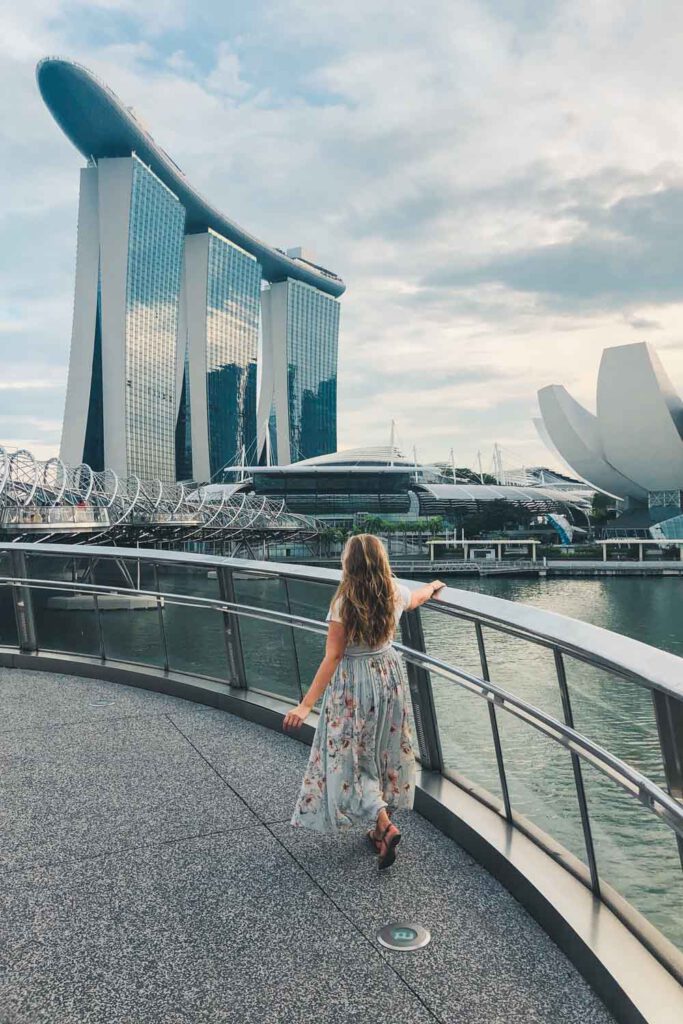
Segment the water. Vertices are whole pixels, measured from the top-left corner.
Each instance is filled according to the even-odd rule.
[[[591,767],[584,764],[583,772],[600,877],[617,890],[683,949],[683,875],[673,833],[640,804]],[[623,634],[683,656],[683,578],[512,579],[499,577],[465,580],[459,577],[446,581],[455,588],[473,590],[564,614]],[[586,857],[569,753],[504,711],[497,712],[512,805],[585,862]],[[651,698],[647,690],[567,658],[566,670],[577,729],[664,786],[664,777]],[[434,675],[433,686],[446,768],[462,774],[500,797],[501,793],[486,701]],[[323,637],[243,617],[240,623],[247,683],[252,687],[299,699],[299,674],[306,690],[323,655]],[[491,679],[560,720],[563,716],[552,654],[543,648],[484,629]],[[166,606],[162,612],[170,669],[229,679],[223,617],[212,611]],[[108,657],[164,666],[164,644],[157,610],[103,613],[103,637]],[[332,592],[328,586],[260,578],[235,580],[236,599],[242,603],[323,620]],[[35,591],[34,596],[40,647],[99,656],[99,639],[94,613],[48,609],[48,591]],[[427,651],[478,676],[480,669],[474,626],[422,609]],[[200,568],[162,567],[159,573],[161,591],[219,598],[218,582]],[[40,556],[36,576],[71,575],[54,560]],[[140,585],[153,590],[151,574]],[[95,576],[97,582],[120,582]]]

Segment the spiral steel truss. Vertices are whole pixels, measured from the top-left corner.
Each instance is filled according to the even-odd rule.
[[[57,457],[41,462],[25,449],[10,451],[0,447],[0,538],[19,541],[50,541],[137,545],[148,547],[169,546],[187,542],[231,542],[231,553],[252,553],[252,544],[313,539],[322,528],[315,519],[289,512],[284,503],[240,490],[240,485],[218,489],[190,483],[164,483],[158,480],[141,480],[136,475],[123,479],[111,470],[97,472],[87,465],[69,466]]]

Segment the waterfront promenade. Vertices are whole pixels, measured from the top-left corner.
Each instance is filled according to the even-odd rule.
[[[344,1022],[478,1024],[608,1024],[613,1018],[544,931],[493,877],[417,812],[396,816],[405,835],[393,869],[380,874],[362,829],[337,840],[292,829],[288,821],[309,753],[299,740],[214,709],[124,685],[27,670],[0,668],[0,696],[4,712],[0,736],[4,817],[1,866],[4,945],[0,987],[0,1019],[17,1024],[143,1024],[292,1024]],[[376,942],[376,929],[396,919],[414,920],[431,929],[431,944],[415,953],[389,952]]]
[[[493,559],[489,560],[436,559],[393,557],[392,568],[400,575],[424,577],[426,573],[430,578],[441,575],[474,576],[498,575],[548,577],[619,576],[683,576],[683,562],[676,560],[657,560],[647,561],[610,559],[606,561],[567,558],[540,560]],[[329,559],[297,559],[298,562],[336,569],[339,563],[338,557]]]

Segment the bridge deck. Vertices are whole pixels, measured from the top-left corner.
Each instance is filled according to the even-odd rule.
[[[6,964],[0,975],[0,1019],[22,1024],[89,1022],[140,1024],[317,1022],[403,1022],[605,1024],[612,1019],[568,961],[516,901],[473,860],[419,815],[408,812],[396,817],[404,834],[396,865],[380,874],[362,828],[338,840],[293,829],[288,823],[309,752],[300,742],[230,715],[181,700],[110,683],[0,668],[0,757],[3,817],[0,862]],[[417,920],[432,931],[431,945],[414,953],[392,953],[375,940],[376,929],[395,919]]]

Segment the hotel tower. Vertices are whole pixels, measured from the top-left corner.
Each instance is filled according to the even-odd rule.
[[[302,249],[280,250],[263,243],[223,215],[202,197],[129,108],[88,70],[70,61],[48,58],[39,63],[36,76],[43,99],[62,130],[87,160],[81,171],[74,311],[61,454],[63,461],[145,479],[220,481],[225,468],[241,464],[283,464],[335,451],[339,299],[346,286]]]

